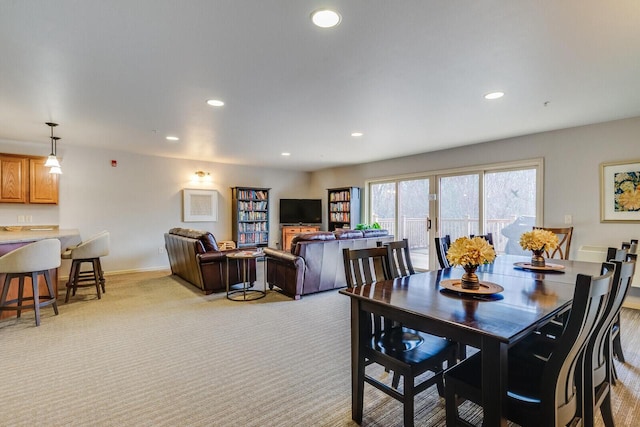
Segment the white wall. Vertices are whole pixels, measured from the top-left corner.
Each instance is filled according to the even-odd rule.
[[[307,173],[219,164],[210,162],[171,159],[60,144],[64,174],[60,182],[60,202],[58,206],[0,204],[0,225],[16,225],[17,215],[32,215],[34,224],[58,224],[63,228],[78,228],[83,239],[106,228],[112,234],[112,253],[103,261],[106,272],[168,268],[167,255],[158,253],[158,248],[163,246],[163,233],[170,228],[178,226],[211,230],[218,240],[231,240],[231,186],[271,187],[271,224],[270,245],[275,246],[280,240],[277,211],[279,198],[321,198],[326,211],[326,188],[349,186],[363,187],[365,179],[540,157],[545,159],[544,226],[561,226],[564,221],[564,214],[572,214],[575,231],[571,252],[573,257],[580,245],[617,246],[624,240],[640,237],[640,224],[599,223],[599,163],[604,162],[640,158],[640,117],[630,119],[520,137],[371,163]],[[190,186],[189,179],[195,170],[210,171],[213,177],[212,188],[219,190],[219,220],[211,223],[182,223],[182,188]],[[48,155],[48,144],[30,144],[0,141],[0,152],[39,155]],[[119,161],[116,168],[111,167],[111,159]]]
[[[599,165],[603,162],[640,159],[640,117],[519,137],[371,163],[325,170],[312,173],[311,183],[314,188],[327,188],[339,186],[356,186],[363,187],[367,179],[485,164],[544,157],[544,226],[564,226],[564,214],[571,214],[573,218],[574,236],[572,240],[571,257],[575,256],[580,245],[617,246],[631,238],[640,238],[640,224],[600,223]]]
[[[171,228],[180,226],[211,231],[218,240],[231,240],[231,186],[271,187],[270,222],[271,226],[270,245],[275,246],[279,241],[278,198],[315,198],[320,196],[309,194],[309,173],[304,173],[148,156],[109,150],[70,146],[61,149],[63,174],[60,179],[59,206],[18,205],[0,204],[0,225],[15,225],[18,215],[32,215],[34,224],[59,224],[60,228],[77,228],[84,239],[104,229],[111,233],[111,254],[103,259],[103,267],[106,272],[168,268],[167,255],[159,253],[158,249],[164,246],[164,233]],[[198,188],[189,181],[195,170],[209,171],[213,178],[212,184],[200,188],[213,188],[219,192],[218,222],[182,222],[182,187]],[[0,152],[39,155],[46,155],[49,147],[45,144],[17,144],[0,140]],[[62,276],[68,274],[68,267],[63,263]],[[117,167],[111,167],[111,160],[117,160]]]

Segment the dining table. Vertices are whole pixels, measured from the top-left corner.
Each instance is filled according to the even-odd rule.
[[[370,313],[381,315],[409,327],[480,349],[482,365],[482,402],[485,426],[506,426],[505,407],[508,378],[508,349],[547,322],[570,309],[578,274],[599,276],[601,263],[553,259],[547,259],[545,268],[531,267],[529,257],[499,254],[493,263],[480,266],[476,272],[481,283],[492,287],[491,294],[458,289],[450,284],[458,282],[465,270],[459,267],[428,271],[394,279],[375,282],[364,286],[343,289],[339,292],[351,298],[352,420],[362,423],[363,387],[357,380],[361,348],[366,343],[367,328],[365,324]]]

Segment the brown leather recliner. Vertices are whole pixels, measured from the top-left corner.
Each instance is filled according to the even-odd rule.
[[[179,228],[173,228],[164,235],[166,248],[172,272],[174,274],[203,290],[205,294],[209,294],[226,290],[227,270],[227,260],[226,253],[242,251],[238,249],[220,250],[214,236],[207,231]],[[238,283],[242,280],[241,261],[236,259],[229,259],[229,282],[233,284]],[[250,259],[249,280],[253,283],[256,279],[256,261]],[[243,247],[242,252],[248,249]]]

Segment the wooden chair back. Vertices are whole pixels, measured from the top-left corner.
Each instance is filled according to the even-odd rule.
[[[533,229],[541,229],[545,230],[550,231],[557,235],[559,242],[557,248],[551,251],[546,251],[546,258],[551,258],[568,259],[570,252],[570,246],[572,237],[573,227],[562,228],[544,227],[533,227]]]
[[[614,273],[613,268],[601,276],[595,277],[578,274],[570,313],[563,333],[558,339],[557,345],[547,361],[542,376],[540,388],[541,392],[541,419],[542,425],[567,425],[575,416],[578,410],[581,397],[575,386],[576,373],[581,376],[581,371],[576,372],[576,369],[581,369],[581,358],[587,342],[594,331],[597,323],[602,318],[611,286]]]
[[[492,233],[486,233],[488,234],[480,235],[475,235],[471,234],[470,236],[471,238],[476,237],[481,237],[485,239],[489,244],[493,246],[494,245],[493,241],[493,237]]]
[[[411,261],[408,239],[402,239],[404,240],[391,242],[386,244],[387,254],[391,278],[397,278],[415,274],[415,271]]]
[[[387,248],[383,247],[374,247],[376,248],[353,249],[343,248],[343,257],[346,281],[348,287],[356,287],[391,278],[389,271],[387,255]]]
[[[451,240],[449,235],[446,235],[440,238],[436,237],[435,240],[435,247],[436,253],[441,270],[442,269],[451,267],[450,263],[446,257],[447,252],[451,244]]]

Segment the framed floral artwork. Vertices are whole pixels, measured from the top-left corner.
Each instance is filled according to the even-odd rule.
[[[603,163],[600,166],[601,213],[601,222],[640,222],[640,159],[638,160]]]

